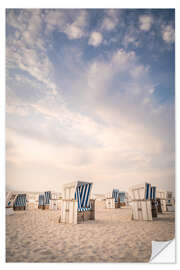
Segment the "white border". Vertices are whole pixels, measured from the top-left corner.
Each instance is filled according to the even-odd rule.
[[[5,214],[5,191],[5,139],[5,90],[4,92],[5,86],[5,72],[4,68],[5,58],[5,15],[2,9],[0,9],[0,21],[1,29],[0,34],[1,38],[0,45],[0,81],[1,85],[0,89],[0,186],[0,207],[1,205],[0,212],[0,229],[1,227],[0,236],[0,262],[4,261],[5,255],[5,224],[4,220]]]
[[[159,269],[162,267],[163,269],[167,268],[169,269],[170,265],[166,264],[156,265],[140,263],[136,264],[123,263],[119,264],[115,263],[87,264],[82,263],[80,264],[75,263],[73,264],[56,264],[54,263],[50,265],[45,263],[41,264],[37,264],[13,263],[5,264],[5,211],[4,207],[5,191],[5,128],[4,124],[5,114],[5,65],[4,67],[5,59],[5,20],[5,8],[176,8],[176,62],[179,58],[178,53],[179,44],[178,39],[178,25],[180,25],[180,18],[178,1],[159,1],[155,0],[147,1],[138,1],[140,0],[132,1],[128,0],[124,1],[110,0],[99,1],[95,0],[87,1],[78,0],[74,1],[59,1],[55,0],[47,1],[38,0],[24,1],[25,0],[13,1],[7,0],[0,4],[0,46],[0,81],[1,85],[0,90],[0,158],[0,181],[1,185],[0,190],[0,262],[1,268],[11,268],[11,267],[19,269],[24,268],[31,269],[32,267],[38,269],[42,267],[48,269],[52,266],[56,269],[62,268],[67,269],[71,268],[76,269],[92,269],[92,267],[98,269],[102,267],[104,269],[133,269],[131,268],[140,269],[146,267],[154,267]],[[178,82],[176,80],[176,206],[179,202],[177,192],[179,195],[179,186],[178,181],[180,181],[179,176],[178,160],[179,146],[180,131],[178,122],[179,118],[180,107],[179,96]],[[178,229],[179,222],[178,207],[176,209],[176,229]],[[178,264],[174,265],[171,264],[171,267],[177,267],[179,263],[178,254],[176,249],[176,261]],[[179,244],[179,232],[176,230],[176,235]],[[179,70],[178,67],[178,63],[176,63],[176,73],[177,75]],[[178,246],[177,241],[175,246]]]

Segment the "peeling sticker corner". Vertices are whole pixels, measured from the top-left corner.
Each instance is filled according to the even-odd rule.
[[[173,240],[165,241],[152,241],[152,252],[151,257],[149,262],[152,263],[175,263],[175,239],[171,239]]]

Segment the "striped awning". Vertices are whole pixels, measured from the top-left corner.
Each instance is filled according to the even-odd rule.
[[[50,203],[51,195],[51,191],[46,191],[44,194],[44,205],[49,205]]]
[[[153,186],[152,185],[150,195],[150,199],[156,200],[156,188],[157,187]]]
[[[112,198],[116,199],[115,200],[115,202],[118,202],[119,194],[119,190],[117,189],[113,189],[112,194]]]
[[[150,196],[151,192],[151,185],[148,183],[146,183],[145,186],[145,198],[146,200],[150,199],[151,195]]]
[[[44,204],[44,194],[40,194],[39,197],[39,206],[45,205]]]
[[[18,194],[15,201],[14,205],[15,207],[20,206],[26,206],[26,194]]]
[[[48,191],[44,192],[44,194],[39,194],[39,206],[45,205],[49,205],[50,203],[51,195],[51,191]]]
[[[76,187],[75,196],[75,200],[77,200],[78,204],[78,211],[87,211],[91,209],[90,202],[90,196],[92,185],[92,183],[90,183],[82,182],[84,183],[78,182]]]

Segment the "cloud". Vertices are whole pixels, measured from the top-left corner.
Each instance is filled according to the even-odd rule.
[[[101,30],[108,31],[114,30],[117,27],[119,20],[120,11],[119,10],[111,9],[107,9],[105,13],[104,18],[101,25]]]
[[[18,32],[14,31],[7,39],[7,46],[6,50],[7,58],[7,67],[9,70],[18,68],[34,78],[48,87],[49,91],[52,95],[56,95],[57,91],[57,87],[53,82],[52,76],[53,72],[53,66],[46,53],[46,48],[45,41],[41,37],[41,31],[43,22],[43,18],[39,9],[34,12],[31,10],[26,11],[20,11],[19,15],[17,15],[12,11],[9,12],[7,18],[7,24],[19,30],[19,35],[15,34]],[[20,24],[25,24],[27,28],[17,26]]]
[[[7,94],[7,183],[27,190],[33,187],[40,190],[47,188],[59,189],[60,183],[77,179],[94,181],[97,192],[105,192],[118,184],[125,190],[133,182],[140,182],[148,179],[158,185],[170,187],[174,174],[174,107],[172,103],[159,104],[154,94],[156,85],[149,65],[145,65],[135,51],[115,46],[108,51],[102,51],[86,59],[87,52],[85,47],[69,45],[70,41],[66,39],[65,44],[58,44],[51,32],[56,31],[56,35],[63,33],[71,40],[89,36],[86,11],[56,11],[46,10],[40,14],[28,12],[15,14],[10,12],[7,19],[14,31],[9,31],[7,39],[7,67],[8,71]],[[92,30],[89,39],[89,44],[95,47],[100,46],[108,33],[103,34]],[[127,33],[126,44],[133,44],[137,41],[133,33],[133,29],[128,28]],[[118,15],[114,10],[108,10],[106,15],[109,20]],[[110,31],[111,26],[107,24],[104,30]],[[61,48],[57,51],[53,51],[57,44]],[[48,50],[50,42],[53,50]],[[97,51],[91,48],[87,50]]]
[[[143,15],[139,17],[139,21],[140,25],[139,26],[141,30],[145,31],[149,31],[153,22],[153,20],[152,16],[148,15]]]
[[[143,65],[138,65],[140,66],[136,66],[134,69],[133,68],[130,72],[132,76],[132,77],[137,78],[141,76],[149,70],[149,68],[147,65],[146,67]]]
[[[101,26],[103,30],[107,30],[108,31],[113,30],[116,26],[116,21],[110,18],[104,18],[103,23],[102,21],[102,26]]]
[[[166,25],[168,26],[163,26],[162,35],[163,40],[167,43],[170,44],[174,43],[175,39],[175,35],[173,34],[175,34],[174,27],[173,29],[172,25]]]
[[[96,47],[97,47],[102,43],[103,39],[102,34],[99,32],[92,32],[89,39],[88,44],[93,46]]]
[[[73,39],[78,39],[84,36],[85,34],[85,27],[87,23],[86,21],[87,13],[85,11],[81,11],[79,15],[77,17],[72,24],[67,25],[64,32],[67,34],[68,38]]]
[[[69,39],[79,39],[87,35],[85,30],[87,25],[88,16],[86,11],[84,10],[76,10],[78,11],[70,10],[49,10],[51,11],[46,11],[44,17],[44,21],[46,24],[46,33],[48,34],[53,31],[56,30],[65,34],[66,34]]]
[[[129,44],[133,44],[137,47],[139,45],[139,41],[137,41],[137,36],[130,34],[126,34],[124,37],[123,43],[126,48]]]
[[[45,33],[48,34],[57,29],[60,31],[64,31],[65,28],[67,23],[68,23],[68,17],[67,17],[65,12],[62,12],[64,11],[60,9],[58,10],[45,10],[43,17],[43,19],[45,23]]]
[[[73,25],[69,25],[66,29],[65,32],[70,39],[80,39],[83,35],[84,34],[82,30],[78,27],[77,26],[72,24]]]
[[[122,43],[125,47],[126,48],[130,45],[135,45],[133,46],[137,47],[141,44],[140,39],[141,41],[140,37],[140,33],[139,29],[134,26],[134,24],[130,23],[127,27],[125,34],[124,34]]]

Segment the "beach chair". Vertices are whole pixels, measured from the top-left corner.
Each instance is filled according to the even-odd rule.
[[[120,208],[120,204],[119,191],[118,189],[113,189],[112,194],[112,198],[114,198],[115,204],[115,208]]]
[[[106,196],[106,208],[110,209],[119,208],[120,208],[120,203],[119,190],[117,189],[113,189],[112,194],[111,192],[111,197],[109,192]]]
[[[29,210],[34,209],[38,209],[39,201],[39,194],[36,192],[28,192],[26,193],[27,203],[26,208]]]
[[[14,211],[21,210],[26,210],[26,194],[18,194],[15,200],[13,207]]]
[[[13,208],[14,203],[18,194],[12,192],[8,192],[6,195],[6,208]]]
[[[120,207],[123,206],[127,205],[126,204],[126,193],[122,191],[120,191],[119,194],[120,203]]]
[[[50,208],[51,192],[52,191],[45,191],[44,193],[40,194],[39,195],[39,199],[38,208],[41,209],[46,210]]]
[[[60,210],[61,208],[62,202],[62,198],[60,193],[54,192],[52,193],[51,194],[50,205],[50,209],[53,210]]]
[[[92,184],[93,183],[89,182],[76,181],[68,184],[65,184],[63,188],[63,197],[61,211],[61,218],[60,222],[64,223],[75,224],[76,224],[90,220],[94,220],[95,218],[95,200],[92,200],[91,197]]]
[[[39,200],[38,207],[39,209],[43,209],[44,203],[44,194],[39,194]]]
[[[151,202],[152,216],[153,217],[157,217],[158,210],[157,207],[156,192],[156,188],[155,186],[151,186],[150,198]]]
[[[151,190],[151,184],[147,183],[143,183],[145,184],[141,184],[133,186],[129,189],[130,193],[131,193],[132,201],[131,206],[132,204],[132,219],[137,220],[141,220],[152,221],[152,215],[151,196],[150,198]]]
[[[157,189],[156,195],[157,201],[157,208],[159,213],[165,213],[167,211],[166,206],[167,195],[166,191]]]
[[[43,208],[44,210],[49,209],[50,205],[51,193],[51,191],[47,191],[45,192],[44,193],[44,203]]]
[[[166,208],[167,212],[174,212],[175,210],[175,206],[172,192],[168,191],[166,193]]]

